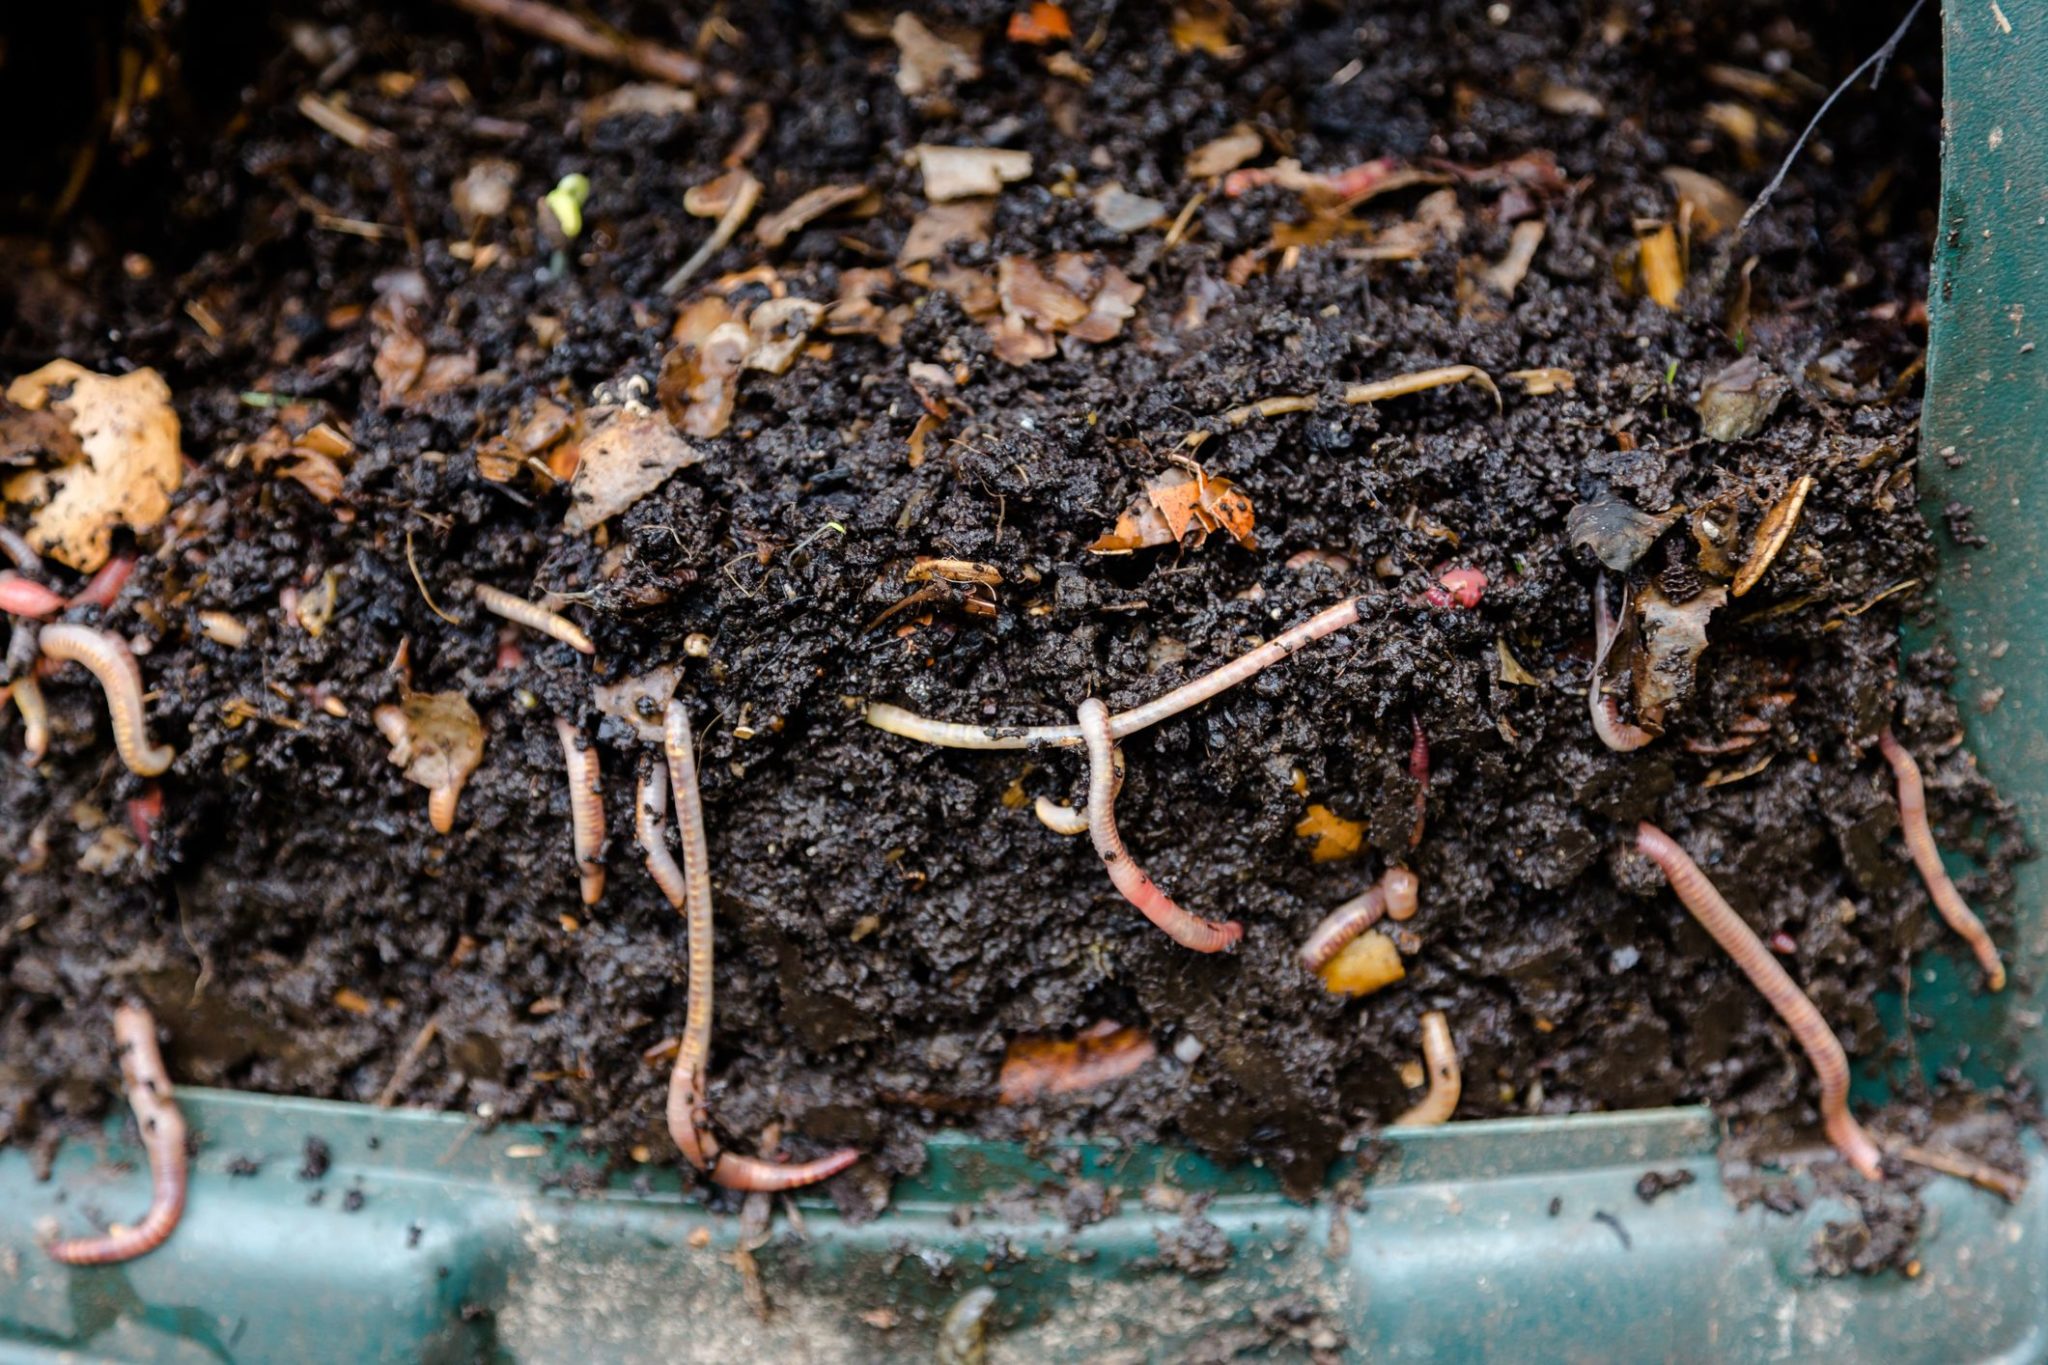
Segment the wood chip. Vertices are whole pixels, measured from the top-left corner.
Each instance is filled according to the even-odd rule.
[[[869,190],[864,184],[819,186],[805,193],[784,208],[764,217],[757,223],[754,236],[765,246],[771,248],[779,247],[794,233],[818,218],[865,197]]]
[[[1025,179],[1033,173],[1032,153],[1005,149],[919,144],[911,150],[911,159],[922,171],[925,196],[935,204],[999,193],[1004,184]]]
[[[1237,169],[1261,153],[1263,142],[1260,134],[1247,125],[1239,124],[1231,132],[1198,147],[1186,159],[1183,169],[1186,176],[1192,179],[1201,179],[1224,175]]]

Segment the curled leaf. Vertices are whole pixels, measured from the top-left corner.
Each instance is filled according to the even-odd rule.
[[[1253,508],[1248,497],[1232,481],[1178,466],[1154,476],[1119,518],[1114,529],[1085,547],[1096,554],[1127,554],[1135,549],[1175,543],[1190,535],[1198,547],[1212,531],[1223,530],[1246,549],[1255,549]]]
[[[1567,532],[1572,547],[1589,549],[1599,562],[1611,570],[1624,571],[1633,566],[1683,511],[1676,508],[1661,514],[1648,514],[1607,493],[1574,506],[1567,515]]]
[[[1756,531],[1750,554],[1735,577],[1732,594],[1739,599],[1754,588],[1771,566],[1798,523],[1805,502],[1815,483],[1812,475],[1804,475],[1773,505]]]
[[[1645,586],[1636,597],[1639,647],[1634,662],[1634,703],[1639,724],[1656,732],[1665,726],[1669,711],[1689,698],[1695,685],[1698,660],[1708,644],[1707,625],[1713,613],[1728,601],[1727,588],[1716,585],[1681,603],[1672,600],[1654,582]]]
[[[13,475],[0,490],[8,501],[40,504],[31,515],[27,537],[33,548],[78,571],[97,570],[109,557],[113,530],[122,524],[141,531],[157,525],[168,512],[170,496],[182,482],[183,466],[179,422],[170,402],[170,388],[156,371],[147,367],[119,377],[94,373],[68,360],[56,360],[12,382],[5,391],[8,403],[33,412],[47,409],[65,422],[84,459],[54,468],[35,468]]]

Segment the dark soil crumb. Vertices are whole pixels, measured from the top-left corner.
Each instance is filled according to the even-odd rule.
[[[748,1152],[771,1127],[794,1158],[853,1143],[869,1160],[833,1186],[848,1208],[872,1213],[940,1125],[1022,1142],[1087,1134],[1261,1161],[1305,1194],[1347,1144],[1403,1109],[1424,1008],[1447,1012],[1463,1055],[1462,1119],[1704,1101],[1774,1139],[1814,1122],[1812,1077],[1765,1006],[1625,846],[1641,817],[1672,831],[1786,959],[1855,1055],[1885,1047],[1874,998],[1943,933],[1901,847],[1876,733],[1889,722],[1925,764],[1939,838],[1983,868],[1962,888],[2002,934],[2020,831],[1961,749],[1946,653],[1900,659],[1898,628],[1935,564],[1912,473],[1938,138],[1936,22],[1921,22],[1874,94],[1846,95],[1774,204],[1730,257],[1689,218],[1686,284],[1669,310],[1646,296],[1637,222],[1678,222],[1667,168],[1710,175],[1745,202],[1828,87],[1880,42],[1893,17],[1833,3],[1598,6],[1243,6],[1219,42],[1183,51],[1149,7],[1074,0],[1072,47],[1008,42],[1008,5],[960,0],[924,12],[982,35],[981,74],[906,95],[889,38],[837,5],[736,6],[702,27],[671,6],[591,0],[597,19],[696,52],[726,78],[652,113],[605,115],[621,74],[440,5],[308,0],[264,10],[165,6],[181,67],[53,216],[75,150],[54,134],[22,168],[33,219],[0,242],[0,377],[64,356],[106,373],[154,366],[173,392],[189,469],[113,607],[75,610],[144,648],[151,728],[179,757],[153,782],[118,765],[98,691],[70,670],[50,678],[51,753],[32,769],[7,730],[0,811],[0,1142],[32,1143],[98,1120],[113,1101],[105,1008],[132,993],[156,1010],[178,1083],[438,1107],[573,1126],[612,1157],[669,1161],[663,1046],[683,1020],[684,933],[640,866],[629,818],[643,738],[595,708],[593,687],[677,664],[701,732],[717,906],[717,1033],[708,1098],[721,1140]],[[1603,495],[1643,510],[1732,506],[1740,559],[1765,510],[1802,474],[1816,481],[1791,539],[1755,591],[1713,614],[1696,688],[1643,751],[1609,753],[1587,724],[1593,568],[1567,544],[1570,508]],[[865,726],[866,699],[971,721],[1064,722],[1084,697],[1142,702],[1343,596],[1365,594],[1360,626],[1129,742],[1121,826],[1154,877],[1193,910],[1247,926],[1234,955],[1193,957],[1114,895],[1091,848],[1038,825],[1032,799],[1070,800],[1083,776],[1075,754],[939,752]],[[688,438],[698,456],[600,529],[570,533],[559,475],[493,446],[548,403],[680,399],[671,334],[686,309],[841,300],[783,372],[747,370],[723,432]],[[1066,252],[1145,287],[1113,335],[1008,364],[975,291]],[[1400,860],[1422,879],[1400,982],[1359,1003],[1304,978],[1292,950],[1316,919]],[[401,697],[401,651],[414,689],[463,695],[482,721],[485,753],[443,838],[371,718]],[[1180,453],[1251,500],[1253,536],[1106,557],[1086,549]],[[1030,154],[985,225],[914,269],[898,260],[929,199],[911,150],[923,142]],[[827,185],[873,192],[767,246],[750,220],[675,299],[658,287],[712,231],[681,205],[732,162],[761,181],[765,213]],[[1332,223],[1284,182],[1228,186],[1188,162],[1241,125],[1258,137],[1247,170],[1336,172],[1387,156],[1423,176]],[[1002,1103],[1003,1060],[1019,1039],[1074,1038],[1134,1029],[1158,1051],[1112,1084]],[[598,744],[610,827],[603,901],[579,898],[557,716]],[[1785,392],[1739,440],[1704,440],[1695,395],[1738,357],[1757,357]],[[479,610],[468,582],[561,601],[598,647],[594,660]],[[1472,385],[1350,407],[1346,384],[1455,363],[1502,377],[1502,408]],[[1631,581],[1682,598],[1721,578],[1681,518]],[[85,44],[48,71],[52,115],[97,130]],[[943,588],[892,617],[922,556],[989,565],[995,584]],[[1355,856],[1317,864],[1296,827],[1315,804],[1358,826]],[[591,183],[577,240],[550,238],[538,202],[572,172]],[[380,134],[359,147],[308,121],[301,97],[328,100]],[[322,420],[347,437],[333,468],[278,450]],[[1431,602],[1450,567],[1486,574],[1476,606]],[[1489,283],[1529,224],[1544,230],[1520,282]],[[1234,408],[1292,394],[1316,408],[1237,422]],[[1109,184],[1162,207],[1113,227]],[[1566,369],[1572,387],[1537,395],[1510,372]],[[1426,794],[1408,768],[1418,727],[1432,755]],[[1728,69],[1758,74],[1778,95],[1730,90]]]
[[[1856,1216],[1852,1220],[1827,1222],[1811,1243],[1810,1254],[1814,1271],[1822,1276],[1869,1275],[1890,1269],[1918,1273],[1914,1257],[1926,1209],[1914,1191],[1896,1187],[1883,1189],[1866,1186],[1849,1195],[1856,1206]]]
[[[225,1168],[228,1175],[234,1178],[252,1178],[260,1174],[264,1164],[262,1160],[242,1155],[237,1155],[229,1160]]]
[[[342,1203],[342,1210],[346,1213],[357,1213],[367,1205],[367,1195],[359,1189],[351,1189],[345,1192]]]
[[[1602,1210],[1592,1214],[1592,1220],[1605,1225],[1613,1231],[1624,1250],[1632,1250],[1632,1238],[1620,1218],[1609,1212]]]
[[[308,1136],[303,1144],[302,1164],[297,1174],[299,1179],[311,1181],[324,1178],[331,1166],[331,1149],[326,1141],[316,1136]]]
[[[1165,1264],[1190,1276],[1214,1275],[1227,1269],[1233,1257],[1233,1249],[1227,1234],[1216,1224],[1199,1214],[1191,1213],[1181,1219],[1179,1223],[1156,1231],[1155,1236],[1161,1259]]]
[[[1647,1171],[1635,1184],[1635,1193],[1644,1204],[1651,1204],[1663,1194],[1695,1184],[1696,1176],[1689,1170],[1680,1169],[1668,1172]]]

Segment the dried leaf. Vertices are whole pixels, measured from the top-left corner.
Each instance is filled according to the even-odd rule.
[[[1716,585],[1682,603],[1670,600],[1654,581],[1644,586],[1636,596],[1639,646],[1634,663],[1634,702],[1638,722],[1645,728],[1660,732],[1671,708],[1684,702],[1694,689],[1698,660],[1708,643],[1706,630],[1711,615],[1728,601],[1728,589]]]
[[[798,351],[825,310],[825,305],[794,297],[766,301],[754,309],[746,322],[751,343],[742,363],[743,368],[761,370],[778,375],[786,372]]]
[[[1538,93],[1537,102],[1546,112],[1568,117],[1602,118],[1606,112],[1604,102],[1592,92],[1579,87],[1551,84],[1543,87]]]
[[[1355,405],[1375,402],[1466,382],[1474,383],[1492,396],[1498,412],[1503,406],[1499,390],[1491,378],[1484,370],[1472,365],[1456,365],[1406,373],[1376,381],[1348,386],[1343,400],[1348,404]]]
[[[516,163],[500,158],[484,158],[472,164],[451,189],[452,205],[466,232],[475,236],[483,226],[505,214],[509,209],[520,175],[520,168]]]
[[[1039,1097],[1085,1091],[1119,1080],[1137,1071],[1156,1056],[1156,1048],[1148,1036],[1135,1028],[1096,1028],[1072,1040],[1021,1037],[1010,1042],[999,1074],[999,1100],[1006,1105],[1023,1103]]]
[[[1365,824],[1340,816],[1323,804],[1311,804],[1294,829],[1295,835],[1315,841],[1311,853],[1311,860],[1318,863],[1339,860],[1354,856],[1361,846],[1365,832]]]
[[[592,691],[597,710],[626,724],[645,742],[658,745],[663,741],[665,709],[681,677],[681,664],[668,664],[610,683],[597,684]]]
[[[631,507],[678,470],[700,462],[703,454],[682,439],[664,416],[642,412],[619,412],[593,429],[582,442],[581,459],[571,486],[571,504],[563,525],[572,532],[587,531]]]
[[[947,246],[957,242],[979,243],[987,241],[995,203],[992,199],[970,199],[965,201],[934,205],[924,210],[913,220],[898,255],[898,264],[907,264],[939,258]]]
[[[1790,389],[1789,383],[1762,363],[1755,355],[1748,355],[1723,368],[1705,381],[1695,407],[1701,419],[1702,435],[1710,440],[1723,443],[1746,439],[1761,431]]]
[[[1736,576],[1732,594],[1739,599],[1756,586],[1774,562],[1796,526],[1815,481],[1812,475],[1802,475],[1773,506],[1760,524],[1753,538],[1751,552]]]
[[[181,485],[183,469],[179,422],[170,402],[170,388],[154,369],[144,368],[120,377],[98,374],[67,360],[56,360],[12,382],[6,390],[7,402],[32,412],[47,408],[67,423],[84,461],[48,469],[36,468],[12,475],[0,490],[9,502],[40,502],[31,515],[27,537],[32,547],[73,569],[90,573],[109,558],[113,530],[122,524],[139,531],[156,526],[168,512],[170,495]]]
[[[1669,526],[1683,513],[1679,507],[1662,514],[1649,514],[1612,495],[1604,494],[1575,506],[1566,514],[1569,543],[1575,548],[1589,548],[1600,563],[1617,572],[1626,571],[1639,561]]]
[[[1689,207],[1691,231],[1701,239],[1708,239],[1733,226],[1747,208],[1745,202],[1718,180],[1694,170],[1676,166],[1665,168],[1660,174],[1672,186],[1683,214]]]
[[[752,334],[744,324],[730,320],[717,326],[700,344],[679,344],[666,355],[657,384],[657,395],[668,420],[687,435],[705,439],[722,435],[728,426],[736,402],[739,377],[746,358],[755,345]]]
[[[1571,370],[1555,367],[1538,368],[1508,372],[1503,378],[1522,384],[1528,396],[1543,396],[1562,391],[1571,391],[1575,386],[1575,375]]]
[[[1041,46],[1072,39],[1071,21],[1063,8],[1050,0],[1036,0],[1028,8],[1011,14],[1006,34],[1010,41]]]
[[[981,75],[979,56],[980,37],[971,32],[941,37],[914,15],[906,11],[897,15],[891,26],[890,35],[901,53],[895,80],[899,91],[909,97],[921,96],[943,85],[949,77],[956,82],[973,81]]]
[[[1167,215],[1169,206],[1161,201],[1130,193],[1118,182],[1111,182],[1097,191],[1091,199],[1096,220],[1113,232],[1128,235],[1155,225]]]
[[[1033,173],[1032,153],[1005,149],[920,144],[912,149],[911,159],[922,171],[925,196],[934,203],[998,194],[1004,184],[1024,179]]]
[[[390,746],[389,762],[402,768],[407,779],[429,790],[461,786],[480,763],[486,738],[482,722],[465,696],[460,693],[408,693],[400,706],[379,708],[378,724]]]
[[[1685,272],[1680,256],[1676,234],[1671,224],[1660,224],[1638,234],[1639,260],[1643,292],[1660,307],[1668,310],[1676,309],[1685,281]]]
[[[1236,20],[1235,12],[1225,0],[1184,0],[1174,6],[1168,32],[1177,50],[1184,54],[1199,51],[1230,60],[1241,54],[1242,49],[1231,41],[1231,32]]]
[[[755,236],[765,247],[778,248],[794,233],[816,219],[866,196],[869,190],[864,184],[819,186],[805,193],[781,210],[763,217],[756,225]]]
[[[1239,124],[1228,134],[1204,144],[1189,155],[1183,166],[1184,174],[1191,179],[1202,179],[1223,175],[1236,170],[1261,152],[1263,144],[1260,134],[1247,125]]]
[[[581,116],[586,125],[594,125],[610,119],[623,117],[678,118],[693,114],[698,106],[694,92],[671,85],[646,82],[635,82],[622,85],[605,94],[583,102]]]
[[[1348,944],[1318,972],[1326,988],[1332,994],[1359,996],[1370,994],[1404,978],[1406,969],[1392,940],[1379,930],[1370,930]]]
[[[1255,549],[1253,508],[1248,497],[1232,482],[1177,466],[1154,476],[1119,518],[1114,529],[1085,548],[1096,554],[1126,554],[1136,549],[1175,543],[1191,533],[1198,547],[1212,531],[1225,531],[1247,549]]]
[[[1513,228],[1509,250],[1500,262],[1488,269],[1482,277],[1487,287],[1503,298],[1512,298],[1533,264],[1535,254],[1545,235],[1545,223],[1539,219],[1530,219],[1517,224]]]
[[[1501,681],[1505,684],[1523,686],[1540,686],[1542,680],[1523,667],[1510,650],[1505,637],[1497,637],[1496,641]]]
[[[1006,256],[997,262],[997,292],[1005,314],[1048,329],[1063,329],[1086,318],[1090,310],[1088,301],[1051,277],[1028,257]]]

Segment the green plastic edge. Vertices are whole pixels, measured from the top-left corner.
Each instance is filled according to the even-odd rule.
[[[0,1153],[0,1360],[882,1360],[929,1353],[945,1308],[980,1283],[998,1291],[988,1319],[990,1360],[1172,1359],[1221,1345],[1285,1360],[1337,1342],[1356,1355],[1399,1360],[1834,1359],[1928,1362],[2048,1360],[2048,1199],[2032,1191],[2016,1208],[1953,1180],[1928,1186],[1919,1275],[1826,1280],[1812,1270],[1813,1241],[1848,1211],[1825,1196],[1793,1217],[1737,1207],[1718,1177],[1713,1118],[1697,1108],[1392,1130],[1358,1207],[1290,1204],[1267,1173],[1166,1150],[1064,1145],[1039,1152],[945,1135],[881,1221],[850,1225],[810,1196],[754,1250],[769,1308],[765,1320],[749,1305],[733,1255],[739,1220],[686,1199],[665,1171],[571,1196],[572,1134],[520,1125],[489,1130],[461,1116],[187,1089],[180,1096],[202,1139],[186,1220],[166,1248],[122,1268],[56,1267],[35,1246],[40,1225],[135,1215],[148,1196],[137,1153],[113,1123],[104,1148],[70,1143],[41,1182],[22,1153]],[[1965,705],[1972,748],[2033,831],[2048,827],[2048,614],[2035,602],[2048,471],[2034,456],[2048,371],[2028,340],[2048,308],[2048,114],[2037,73],[2048,72],[2048,15],[2036,0],[1969,1],[1944,13],[1947,114],[1920,485],[1928,507],[1969,502],[1987,548],[1947,547],[1938,633],[1908,632],[1910,648],[1943,641],[1957,653],[1964,702],[1999,690],[1988,711]],[[1949,953],[1920,963],[1913,1007],[1940,1022],[1919,1040],[1919,1068],[1959,1065],[1981,1081],[2017,1061],[2041,1081],[2048,1059],[2039,1039],[2048,868],[2019,869],[2024,921],[2008,940],[2015,986],[1988,1002]],[[1088,1227],[1067,1223],[1060,1195],[1079,1179],[1113,1191],[1121,1211]],[[1202,1245],[1208,1223],[1229,1262],[1209,1275],[1162,1263],[1163,1246]],[[334,1160],[317,1181],[299,1175],[307,1137],[328,1143]],[[1645,1204],[1635,1184],[1649,1170],[1693,1180]],[[1882,1094],[1888,1075],[1874,1063],[1859,1075],[1859,1093]],[[2037,1189],[2048,1161],[2029,1143]]]

